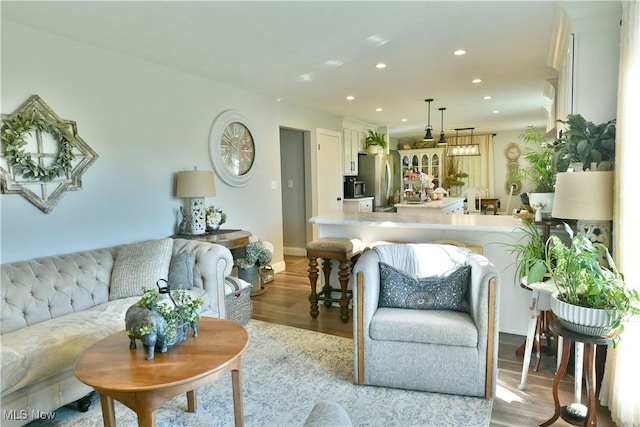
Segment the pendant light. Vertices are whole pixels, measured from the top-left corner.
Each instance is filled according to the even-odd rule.
[[[456,133],[456,141],[455,145],[449,145],[447,148],[447,156],[481,156],[479,144],[473,142],[473,130],[476,128],[470,127],[468,128],[459,128],[455,129]],[[470,130],[470,143],[462,145],[458,144],[458,132],[461,130]]]
[[[446,110],[446,108],[444,107],[440,107],[439,109],[441,112],[441,131],[440,136],[438,141],[438,145],[445,145],[446,143],[445,132],[444,134],[443,118],[444,110]]]
[[[425,102],[427,102],[428,108],[428,123],[426,127],[425,128],[425,135],[423,139],[423,141],[427,142],[434,141],[434,139],[432,135],[432,128],[430,122],[430,103],[434,100],[432,99],[425,99]]]

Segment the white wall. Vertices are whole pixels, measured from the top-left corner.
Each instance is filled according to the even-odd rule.
[[[37,94],[62,118],[76,121],[79,134],[100,156],[83,176],[83,189],[66,193],[50,214],[44,214],[20,195],[4,194],[0,197],[1,221],[1,262],[7,262],[168,236],[174,233],[181,200],[173,197],[174,172],[187,169],[212,169],[208,153],[208,139],[210,126],[217,115],[227,109],[239,110],[252,122],[259,157],[258,172],[248,186],[237,188],[228,186],[220,180],[216,180],[217,196],[206,200],[206,204],[222,208],[229,216],[225,228],[245,229],[275,244],[274,263],[282,261],[282,239],[279,140],[280,125],[307,130],[319,127],[340,131],[342,118],[284,104],[260,95],[155,64],[66,39],[9,22],[2,21],[1,97],[2,113],[11,113],[32,94]],[[270,188],[274,180],[277,186],[276,191]]]
[[[564,1],[560,3],[569,17],[570,25],[564,30],[574,35],[573,50],[573,61],[575,68],[573,75],[573,110],[568,101],[559,103],[559,118],[564,119],[569,113],[580,114],[588,120],[598,124],[615,118],[617,107],[617,84],[619,61],[619,47],[621,12],[621,1],[602,1],[584,2]],[[559,82],[559,93],[571,100],[571,76],[566,69],[560,69],[562,77]],[[571,43],[564,50],[571,52]],[[571,64],[562,64],[567,68]],[[572,59],[570,54],[567,59]]]

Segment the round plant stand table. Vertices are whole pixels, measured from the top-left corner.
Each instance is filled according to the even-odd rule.
[[[553,383],[553,394],[555,409],[554,415],[548,420],[541,424],[540,427],[550,426],[559,418],[573,425],[582,426],[596,426],[596,408],[595,359],[596,347],[599,345],[609,345],[615,337],[615,334],[604,336],[591,336],[578,333],[570,330],[561,325],[560,321],[556,319],[549,325],[551,332],[563,338],[564,342],[560,365],[555,375]],[[586,415],[583,417],[574,415],[568,410],[569,406],[561,406],[558,395],[558,387],[567,367],[569,359],[571,342],[584,343],[584,365],[583,369],[586,381],[588,398]]]

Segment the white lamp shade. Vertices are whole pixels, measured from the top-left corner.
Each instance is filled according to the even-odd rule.
[[[178,172],[177,176],[176,197],[184,198],[212,197],[216,195],[214,176],[212,171],[195,171],[182,171]]]
[[[613,171],[589,171],[585,172],[568,172],[558,173],[557,178],[552,213],[552,217],[564,219],[571,219],[589,221],[608,221],[613,219]]]

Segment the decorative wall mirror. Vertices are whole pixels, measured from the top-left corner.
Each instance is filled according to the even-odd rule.
[[[0,155],[0,185],[2,194],[20,194],[45,213],[49,213],[66,191],[78,190],[82,188],[82,175],[98,156],[77,134],[76,122],[62,119],[37,95],[33,95],[12,114],[2,114],[1,129],[2,151]]]

